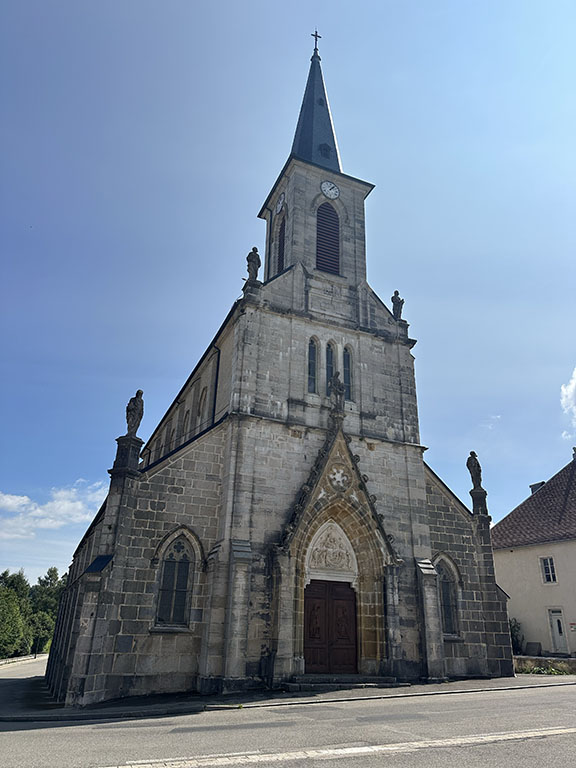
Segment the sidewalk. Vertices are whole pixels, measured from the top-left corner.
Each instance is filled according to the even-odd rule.
[[[576,685],[576,675],[520,675],[514,678],[500,678],[488,680],[472,680],[426,685],[420,684],[398,688],[372,688],[316,693],[257,692],[216,696],[202,696],[195,694],[163,695],[123,699],[82,709],[65,708],[51,699],[43,679],[46,661],[43,657],[0,667],[0,722],[63,722],[147,718],[241,708],[290,706],[374,699],[384,699],[447,694],[459,695],[488,691]]]

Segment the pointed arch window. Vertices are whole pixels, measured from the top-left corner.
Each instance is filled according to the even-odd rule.
[[[346,347],[343,353],[343,379],[345,399],[351,401],[352,399],[352,356],[350,350]]]
[[[438,574],[438,585],[441,613],[443,630],[444,634],[453,635],[458,635],[458,601],[457,578],[453,571],[444,560],[441,559],[435,563],[435,567]]]
[[[314,339],[310,339],[308,347],[308,393],[317,393],[317,377],[318,349],[316,341]]]
[[[189,436],[190,410],[188,409],[185,413],[183,423],[182,434],[182,438],[185,442]]]
[[[285,242],[286,224],[286,220],[283,216],[278,233],[277,256],[277,274],[283,271],[285,267]]]
[[[179,536],[171,544],[166,551],[162,560],[162,564],[156,623],[161,626],[186,626],[188,622],[188,608],[191,591],[195,560],[194,553],[185,536]]]
[[[205,415],[207,396],[207,387],[203,387],[198,404],[196,419],[196,429],[201,432],[205,425],[206,413]]]
[[[316,268],[323,271],[335,274],[340,274],[340,243],[339,218],[337,213],[333,206],[329,203],[324,203],[317,209],[317,232],[316,255]]]
[[[330,382],[334,374],[334,369],[335,353],[334,346],[330,343],[328,343],[326,349],[326,395],[329,396],[331,388],[330,386]]]

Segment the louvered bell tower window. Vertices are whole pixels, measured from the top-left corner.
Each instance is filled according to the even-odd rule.
[[[340,243],[339,230],[339,220],[337,212],[330,203],[324,203],[318,208],[317,215],[317,238],[316,261],[316,268],[320,270],[334,274],[339,274],[340,270],[339,247]]]
[[[286,222],[285,218],[283,218],[279,230],[278,235],[277,258],[277,273],[283,272],[284,268],[285,237]]]

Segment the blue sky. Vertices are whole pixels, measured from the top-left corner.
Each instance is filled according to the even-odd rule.
[[[264,3],[127,0],[7,0],[0,8],[1,160],[0,215],[3,262],[0,509],[0,568],[24,568],[32,580],[52,565],[66,570],[75,546],[104,495],[117,437],[125,431],[124,407],[137,388],[144,389],[145,415],[140,434],[148,437],[242,289],[246,252],[255,244],[264,253],[264,224],[255,217],[290,150],[313,46],[310,33],[319,28],[322,63],[345,172],[377,184],[367,202],[368,281],[386,302],[396,288],[406,300],[404,312],[414,339],[422,438],[430,465],[467,504],[470,480],[464,464],[470,449],[480,454],[491,514],[499,520],[528,494],[528,484],[548,478],[569,461],[576,441],[575,253],[576,249],[576,49],[576,7],[571,0],[404,1]]]

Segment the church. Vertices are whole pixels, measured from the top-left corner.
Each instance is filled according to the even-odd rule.
[[[121,697],[172,692],[222,693],[263,688],[310,689],[313,685],[371,683],[375,685],[513,675],[505,595],[495,582],[485,490],[474,480],[471,512],[424,462],[420,440],[412,347],[400,296],[395,292],[389,309],[366,282],[365,201],[374,185],[343,172],[316,41],[291,152],[257,215],[267,223],[264,264],[255,248],[248,255],[248,280],[207,349],[146,443],[136,435],[142,414],[142,391],[132,398],[127,409],[128,433],[119,438],[107,498],[75,551],[49,657],[47,680],[54,697],[76,707]]]

